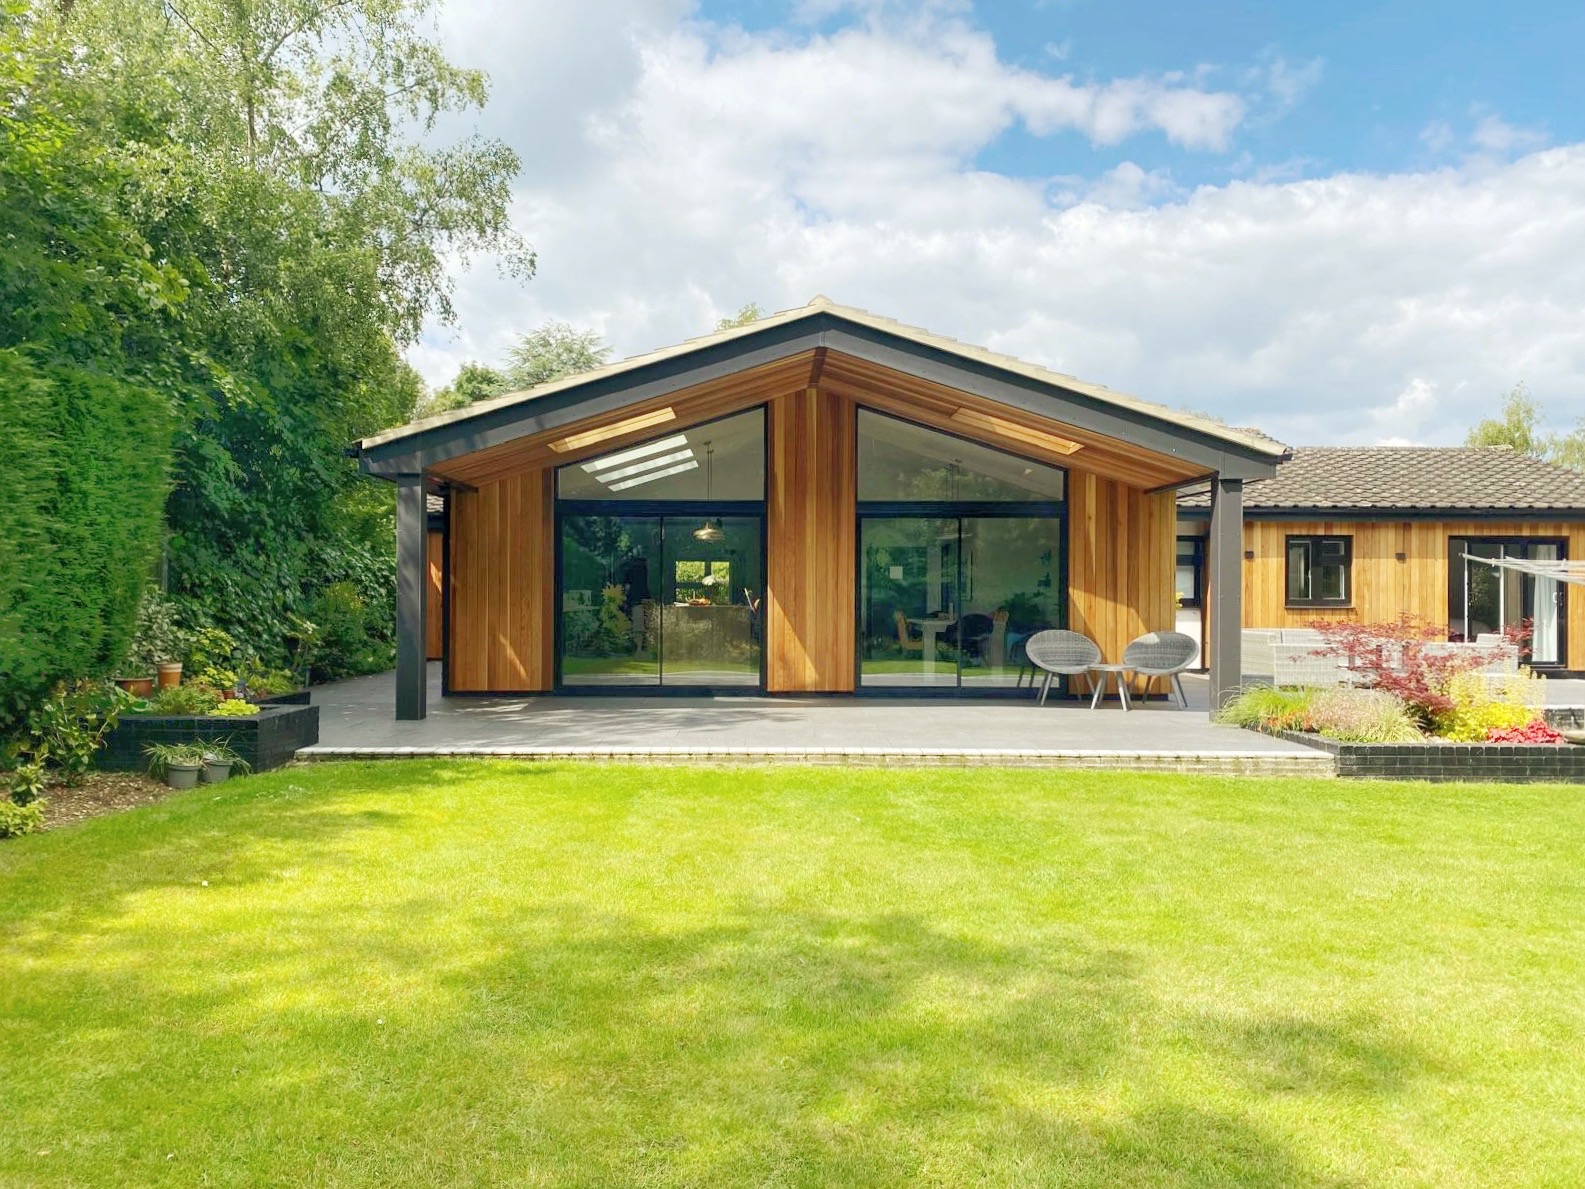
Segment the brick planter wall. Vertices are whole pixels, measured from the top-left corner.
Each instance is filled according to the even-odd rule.
[[[230,747],[247,761],[255,771],[265,771],[289,763],[298,749],[316,744],[319,738],[319,707],[308,705],[272,705],[261,708],[257,715],[235,718],[208,716],[123,715],[114,731],[107,736],[105,748],[95,757],[98,768],[111,771],[145,770],[148,763],[143,747],[156,743],[188,743],[197,740],[228,739]]]
[[[1518,783],[1549,782],[1562,783],[1585,782],[1585,746],[1522,744],[1367,744],[1345,743],[1312,734],[1284,731],[1280,737],[1333,754],[1339,778]]]
[[[254,700],[261,706],[283,705],[300,705],[305,706],[311,704],[311,690],[305,688],[287,693],[258,698]]]

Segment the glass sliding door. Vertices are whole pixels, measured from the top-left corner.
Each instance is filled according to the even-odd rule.
[[[962,611],[957,626],[949,633],[960,648],[960,684],[965,688],[1014,687],[1022,666],[1022,642],[1035,632],[1061,624],[1063,521],[1056,517],[976,516],[961,518],[961,582],[958,604]]]
[[[759,686],[761,681],[761,634],[759,628],[762,544],[762,522],[759,517],[729,516],[706,518],[664,517],[662,527],[663,584],[659,613],[660,669],[663,686]]]
[[[560,615],[561,679],[564,685],[658,685],[660,681],[659,622],[663,568],[660,518],[599,515],[570,515],[563,517],[561,530]]]
[[[948,631],[957,622],[959,525],[957,518],[897,516],[863,518],[860,522],[860,590],[861,652],[859,678],[861,686],[956,687],[958,650]]]
[[[1485,538],[1450,538],[1449,631],[1452,640],[1476,640],[1479,636],[1529,628],[1530,664],[1556,667],[1564,662],[1566,635],[1564,588],[1559,580],[1486,564],[1478,558],[1508,558],[1548,562],[1567,560],[1563,541]]]
[[[862,687],[1010,688],[1018,683],[1023,641],[1035,631],[1061,623],[1061,517],[998,515],[965,516],[863,516],[860,522],[860,683]]]

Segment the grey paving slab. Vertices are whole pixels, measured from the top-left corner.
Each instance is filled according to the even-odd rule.
[[[802,754],[860,750],[880,755],[909,751],[1043,751],[1180,755],[1308,755],[1314,752],[1299,745],[1209,722],[1204,678],[1189,680],[1190,710],[1179,710],[1165,702],[1143,703],[1125,714],[1114,701],[1093,712],[1081,701],[1036,704],[1033,699],[1001,700],[882,699],[862,697],[660,696],[543,696],[512,698],[440,697],[438,664],[430,669],[429,718],[418,722],[395,722],[393,680],[389,674],[315,687],[314,702],[321,707],[321,750],[421,748],[478,751],[486,748],[746,750],[789,749]]]

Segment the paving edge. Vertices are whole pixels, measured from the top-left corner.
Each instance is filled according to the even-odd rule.
[[[1111,750],[803,748],[700,748],[492,747],[329,747],[320,745],[298,751],[297,759],[309,762],[452,758],[519,759],[546,762],[587,762],[673,764],[798,764],[858,766],[984,766],[1124,770],[1212,774],[1328,777],[1336,775],[1335,758],[1324,752],[1289,753],[1225,751],[1176,753]]]

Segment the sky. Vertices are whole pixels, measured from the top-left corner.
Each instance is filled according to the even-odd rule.
[[[1522,382],[1559,430],[1585,416],[1585,70],[1585,4],[1560,3],[1170,3],[1129,0],[734,0],[447,0],[436,23],[447,56],[492,76],[488,106],[439,130],[500,137],[522,156],[512,219],[539,254],[535,278],[510,281],[487,259],[458,264],[455,325],[431,325],[408,356],[430,384],[445,384],[468,359],[498,365],[517,336],[553,318],[599,331],[621,357],[682,341],[750,302],[770,313],[821,295],[1167,404],[1262,429],[1290,444],[1453,444]]]

